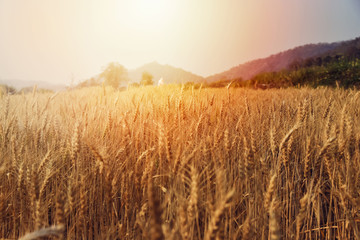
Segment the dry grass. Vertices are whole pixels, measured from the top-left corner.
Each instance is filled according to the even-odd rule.
[[[301,239],[359,239],[360,204],[360,93],[353,90],[327,89],[296,89],[259,91],[238,89],[182,89],[170,86],[154,88],[134,89],[118,93],[110,88],[94,88],[51,95],[34,93],[28,95],[0,96],[0,238],[11,239],[22,237],[29,239],[48,233],[64,239]]]

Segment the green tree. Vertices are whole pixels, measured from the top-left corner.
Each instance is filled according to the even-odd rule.
[[[137,88],[141,85],[139,83],[135,82],[136,83],[132,83],[127,86],[130,88]]]
[[[148,85],[152,85],[154,84],[153,80],[153,76],[149,73],[145,71],[145,72],[142,73],[142,78],[140,84],[144,86]]]
[[[128,80],[128,74],[127,69],[118,63],[114,62],[110,62],[104,70],[100,75],[100,77],[104,79],[104,84],[107,85],[117,88],[119,87],[121,82],[127,82]]]

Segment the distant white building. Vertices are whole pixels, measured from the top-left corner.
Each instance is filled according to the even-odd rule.
[[[158,81],[158,86],[164,85],[163,77],[162,79],[161,77]]]

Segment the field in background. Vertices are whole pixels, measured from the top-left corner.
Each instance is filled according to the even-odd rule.
[[[360,95],[358,91],[325,88],[315,89],[260,90],[228,89],[186,89],[165,86],[133,89],[119,93],[110,88],[93,88],[52,94],[36,94],[1,96],[0,104],[0,238],[17,238],[41,228],[57,225],[51,229],[66,239],[260,239],[335,239],[355,239],[360,237]]]

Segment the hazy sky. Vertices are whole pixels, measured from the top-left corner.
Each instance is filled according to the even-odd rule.
[[[99,73],[107,63],[115,61],[131,69],[155,60],[160,63],[173,65],[203,76],[214,74],[255,58],[263,57],[306,43],[330,42],[350,39],[360,36],[360,7],[359,0],[0,0],[0,79],[12,79],[35,80],[59,83],[69,83],[72,78],[78,81],[83,80]]]

